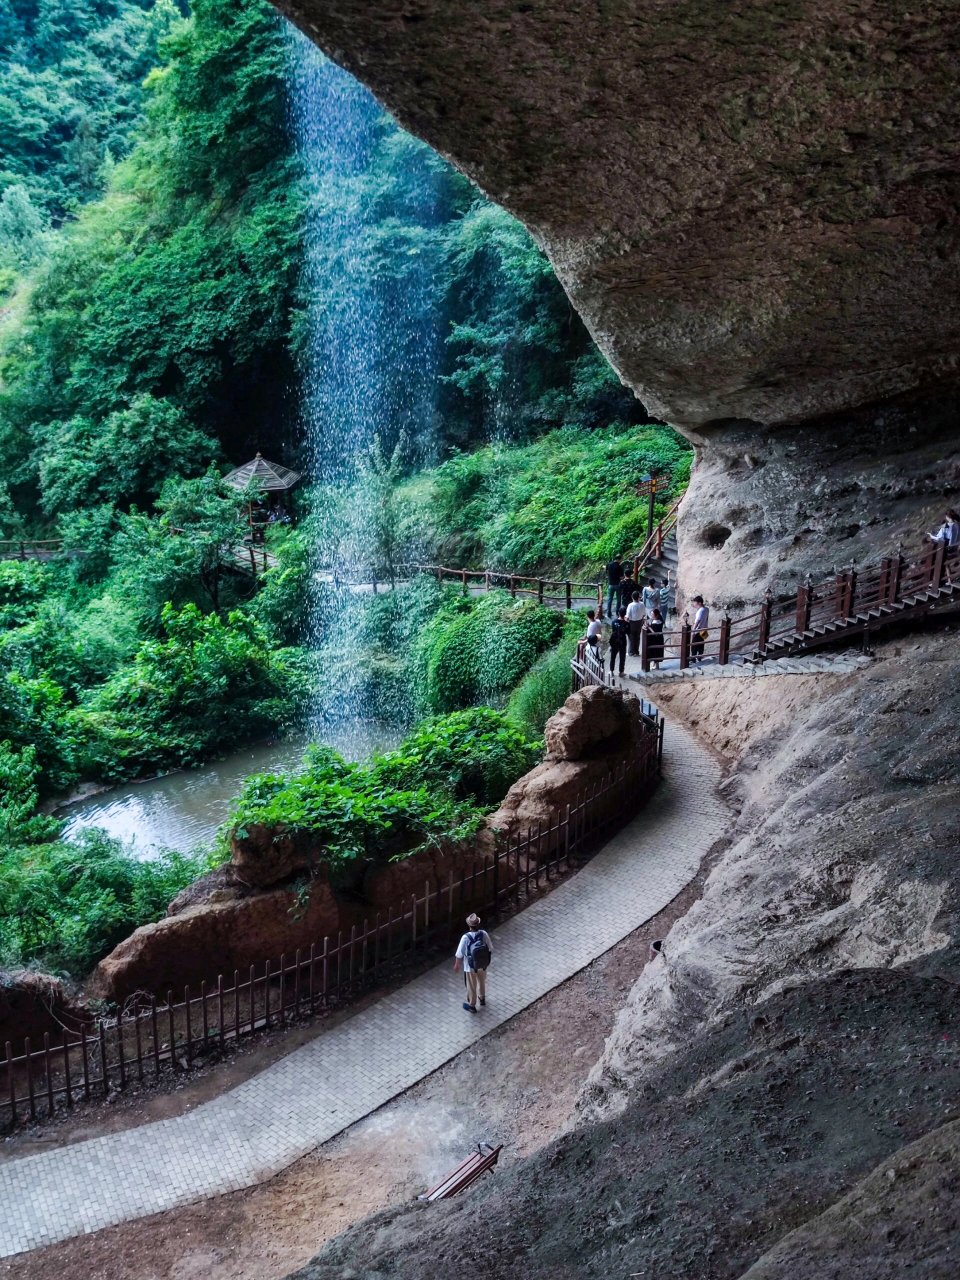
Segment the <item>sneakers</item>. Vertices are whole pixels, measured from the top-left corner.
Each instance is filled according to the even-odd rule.
[[[481,997],[479,1001],[480,1006],[485,1006],[486,1000],[485,1002],[485,998]]]
[[[464,1002],[462,1006],[464,1010],[474,1013],[478,1012],[477,1011],[476,1007]]]

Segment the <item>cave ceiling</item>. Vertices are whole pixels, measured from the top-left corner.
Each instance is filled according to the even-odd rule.
[[[960,12],[954,2],[889,0],[730,3],[725,0],[596,0],[592,3],[488,0],[285,0],[278,6],[335,60],[365,82],[406,128],[423,138],[528,226],[546,250],[572,300],[617,371],[651,410],[696,436],[702,425],[731,418],[767,424],[798,422],[916,389],[955,381],[960,313],[958,91]]]

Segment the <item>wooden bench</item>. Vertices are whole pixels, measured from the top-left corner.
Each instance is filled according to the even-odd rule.
[[[429,1202],[433,1202],[454,1196],[471,1185],[482,1175],[496,1166],[503,1144],[494,1148],[485,1143],[478,1143],[476,1152],[471,1155],[432,1189],[417,1198]],[[487,1154],[482,1150],[487,1147]]]

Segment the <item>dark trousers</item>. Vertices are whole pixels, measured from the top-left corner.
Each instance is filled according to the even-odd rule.
[[[630,647],[629,651],[632,656],[639,656],[640,652],[641,636],[644,621],[641,620],[628,622],[629,632]]]
[[[619,656],[619,674],[623,676],[624,672],[626,653],[626,642],[625,638],[620,641],[615,637],[611,639],[609,647],[609,662],[611,674]]]

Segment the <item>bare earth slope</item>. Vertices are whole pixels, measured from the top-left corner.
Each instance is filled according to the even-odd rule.
[[[668,934],[665,961],[646,966],[582,1095],[578,1128],[530,1160],[447,1207],[401,1207],[359,1226],[327,1247],[301,1276],[448,1277],[451,1258],[483,1264],[483,1276],[582,1277],[657,1273],[700,1280],[739,1276],[798,1227],[824,1233],[819,1216],[900,1149],[960,1117],[960,962],[958,955],[958,796],[953,744],[960,703],[956,641],[950,633],[888,644],[870,669],[843,679],[690,682],[663,697],[713,744],[735,758],[727,790],[741,805],[734,841],[709,877],[702,897]],[[935,1248],[922,1230],[898,1234],[881,1213],[861,1220],[861,1254],[844,1256],[844,1276],[875,1280],[877,1250],[893,1248],[912,1276],[942,1276],[944,1221],[938,1211]],[[839,1275],[827,1246],[803,1280]]]

